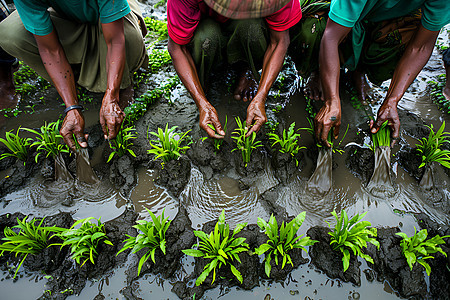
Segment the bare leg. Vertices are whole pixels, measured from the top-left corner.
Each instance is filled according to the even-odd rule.
[[[9,108],[14,108],[17,104],[18,98],[15,93],[15,88],[13,80],[13,71],[12,64],[0,63],[0,109]]]
[[[352,74],[352,79],[356,89],[358,98],[360,101],[362,105],[368,105],[369,103],[373,103],[377,101],[379,97],[379,95],[373,90],[371,85],[369,81],[367,79],[365,72],[359,70],[355,70]]]
[[[134,91],[133,86],[134,85],[130,85],[129,87],[120,90],[119,99],[119,105],[122,110],[123,110],[129,105],[133,102]]]
[[[303,90],[304,94],[309,98],[315,100],[320,100],[324,101],[322,90],[322,87],[320,79],[319,71],[313,71],[310,76],[307,80],[305,86]]]
[[[234,94],[234,99],[237,100],[243,100],[244,102],[252,100],[256,93],[258,88],[258,84],[255,79],[251,70],[247,69],[243,69],[240,73]]]
[[[446,73],[446,84],[443,89],[443,94],[447,101],[450,101],[450,65],[445,65]]]

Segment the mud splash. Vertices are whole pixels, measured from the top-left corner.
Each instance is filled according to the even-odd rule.
[[[385,198],[390,197],[394,195],[396,191],[394,187],[392,178],[391,177],[391,166],[390,162],[391,156],[391,147],[375,147],[375,164],[373,173],[371,178],[366,188],[370,194],[381,198]]]
[[[99,183],[99,180],[97,176],[91,166],[91,164],[89,160],[89,156],[87,148],[82,148],[77,150],[76,155],[76,164],[77,180],[84,183],[89,184],[95,184]]]
[[[331,190],[332,184],[332,149],[320,149],[319,154],[317,161],[317,165],[316,169],[307,184],[307,188],[309,192],[315,194],[319,195],[323,195],[327,193]]]

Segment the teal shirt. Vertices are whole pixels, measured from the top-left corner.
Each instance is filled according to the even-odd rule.
[[[362,50],[365,33],[362,23],[365,20],[372,22],[378,22],[401,17],[409,14],[420,8],[422,9],[422,17],[421,22],[423,27],[431,31],[438,31],[444,26],[450,22],[450,0],[332,0],[330,7],[329,18],[340,25],[347,27],[352,27],[352,37],[354,57],[349,60],[345,66],[354,71],[358,62]]]
[[[81,23],[97,24],[100,19],[100,23],[110,23],[119,19],[131,12],[127,0],[14,0],[15,5],[22,21],[26,29],[33,34],[42,36],[50,33],[53,29],[53,25],[50,18],[50,14],[47,10],[50,6],[61,15],[66,17],[70,20]]]

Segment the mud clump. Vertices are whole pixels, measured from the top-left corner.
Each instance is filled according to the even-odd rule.
[[[31,153],[33,154],[29,154],[24,166],[24,161],[17,160],[11,165],[6,169],[4,177],[0,179],[0,198],[14,191],[18,188],[23,186],[27,181],[40,167],[43,157],[38,160],[38,164],[37,165],[34,158],[36,153]],[[3,166],[6,167],[7,165]]]
[[[131,268],[127,272],[127,281],[129,282],[128,287],[136,279],[146,273],[160,274],[164,278],[171,278],[181,265],[180,261],[184,253],[180,250],[191,248],[195,241],[195,237],[191,228],[191,222],[184,208],[180,208],[178,213],[171,223],[166,233],[166,254],[165,256],[159,248],[155,253],[155,262],[154,264],[150,257],[143,265],[139,277],[138,274],[138,262],[142,256],[146,254],[148,247],[138,252],[133,258],[135,262]],[[136,236],[136,232],[131,236]]]
[[[351,282],[359,287],[361,283],[360,275],[361,275],[360,267],[361,263],[358,261],[356,256],[351,252],[349,267],[345,272],[343,271],[342,254],[340,251],[334,251],[330,245],[330,240],[331,236],[327,233],[331,230],[325,227],[317,226],[310,228],[307,232],[307,234],[311,239],[320,241],[312,246],[309,253],[311,258],[311,263],[319,269],[326,273],[328,277],[333,279],[337,278],[341,279],[345,282]]]
[[[367,252],[372,258],[374,262],[373,266],[369,262],[369,266],[373,268],[377,274],[377,280],[381,282],[388,280],[393,289],[399,292],[401,296],[406,298],[417,297],[426,298],[427,290],[427,286],[424,277],[424,270],[422,266],[417,263],[411,271],[402,252],[400,244],[401,238],[395,234],[401,231],[396,227],[394,228],[379,228],[377,232],[377,239],[380,243],[380,248],[378,251],[375,245],[368,244]]]
[[[422,158],[420,153],[414,148],[406,147],[402,147],[402,149],[397,152],[398,162],[401,167],[409,174],[417,180],[419,181],[422,177],[426,168],[418,168],[422,162]]]
[[[177,198],[188,182],[190,177],[191,171],[191,164],[189,159],[185,156],[181,156],[178,160],[172,160],[168,162],[162,163],[160,159],[156,161],[151,161],[149,164],[149,168],[154,168],[158,171],[158,175],[155,181],[158,184],[167,188],[169,192],[173,194]]]
[[[372,175],[374,169],[375,163],[375,158],[374,153],[371,149],[365,148],[360,148],[356,146],[350,146],[347,152],[349,153],[347,157],[345,162],[347,167],[351,172],[354,175],[359,178],[364,185],[368,183]]]
[[[221,173],[229,167],[230,167],[231,156],[231,152],[232,148],[227,141],[223,141],[220,150],[216,150],[211,139],[205,139],[193,144],[187,152],[188,157],[192,160],[193,164],[197,166],[200,170],[207,180],[211,179],[215,173]]]
[[[241,274],[243,278],[243,283],[241,284],[232,273],[228,266],[223,266],[217,274],[214,284],[212,284],[212,271],[207,277],[203,283],[199,286],[190,287],[192,283],[198,278],[209,261],[202,258],[195,258],[195,263],[194,272],[183,280],[175,283],[172,290],[180,299],[192,299],[193,295],[197,298],[201,298],[206,290],[212,289],[218,286],[224,286],[229,287],[238,286],[246,290],[250,290],[259,284],[259,274],[260,268],[259,257],[256,255],[251,255],[247,252],[243,252],[238,255],[242,263],[235,264],[235,266]],[[250,249],[254,249],[266,240],[265,235],[260,232],[258,225],[250,225],[234,236],[237,237],[245,237]],[[211,221],[203,225],[202,230],[208,234],[213,230],[217,221]]]
[[[70,257],[70,252],[65,258],[59,268],[50,273],[51,277],[45,287],[52,292],[53,298],[58,299],[64,299],[71,294],[79,294],[86,284],[87,279],[96,277],[104,274],[112,269],[117,265],[125,262],[126,258],[125,254],[116,256],[116,254],[121,248],[125,234],[131,234],[133,229],[132,226],[136,219],[137,215],[134,211],[126,210],[121,216],[111,221],[105,223],[105,229],[108,239],[112,242],[114,246],[107,245],[103,243],[99,244],[97,251],[99,253],[93,266],[89,261],[81,267],[73,260]],[[40,298],[46,299],[47,293]]]
[[[271,161],[272,166],[275,170],[275,175],[282,184],[287,184],[294,174],[301,169],[302,165],[303,157],[304,156],[301,152],[296,155],[295,159],[292,155],[288,153],[283,153],[276,150],[273,154]],[[296,158],[298,162],[299,166],[297,166],[295,160]]]
[[[109,175],[110,182],[125,196],[129,194],[131,190],[137,182],[136,174],[134,164],[132,160],[127,154],[122,157],[115,159],[111,165]]]
[[[450,299],[450,287],[448,283],[450,282],[450,270],[448,269],[450,254],[450,238],[446,238],[446,244],[440,246],[447,255],[447,257],[439,253],[432,255],[436,258],[427,260],[427,261],[431,267],[430,282],[430,291],[432,299],[442,299],[446,300]],[[423,229],[427,229],[429,239],[437,235],[443,236],[450,235],[450,226],[437,223],[433,221],[424,213],[420,213],[415,215],[420,227]]]
[[[67,247],[61,249],[59,246],[53,246],[44,249],[40,254],[32,255],[27,256],[26,260],[24,261],[24,265],[28,270],[35,271],[43,270],[47,274],[52,272],[60,266],[67,255],[68,251]],[[53,226],[65,228],[69,228],[73,222],[72,216],[68,213],[61,213],[58,215],[52,216],[45,218],[43,226]],[[63,241],[59,240],[52,239],[50,243],[59,243]]]

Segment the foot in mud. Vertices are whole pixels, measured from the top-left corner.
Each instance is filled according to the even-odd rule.
[[[122,110],[123,110],[129,105],[133,102],[134,92],[133,86],[131,84],[129,87],[120,90],[119,99],[119,105]]]
[[[236,88],[234,92],[234,99],[236,100],[251,101],[256,94],[258,88],[258,84],[255,79],[251,70],[246,69],[242,71],[238,80]]]
[[[352,73],[352,78],[357,94],[358,99],[361,103],[361,104],[366,106],[370,104],[376,103],[379,100],[380,96],[372,87],[372,86],[369,81],[368,81],[365,73],[357,70]]]
[[[321,84],[319,72],[317,71],[313,71],[310,76],[307,80],[305,86],[303,90],[304,95],[309,98],[317,101],[320,100],[324,101]]]

